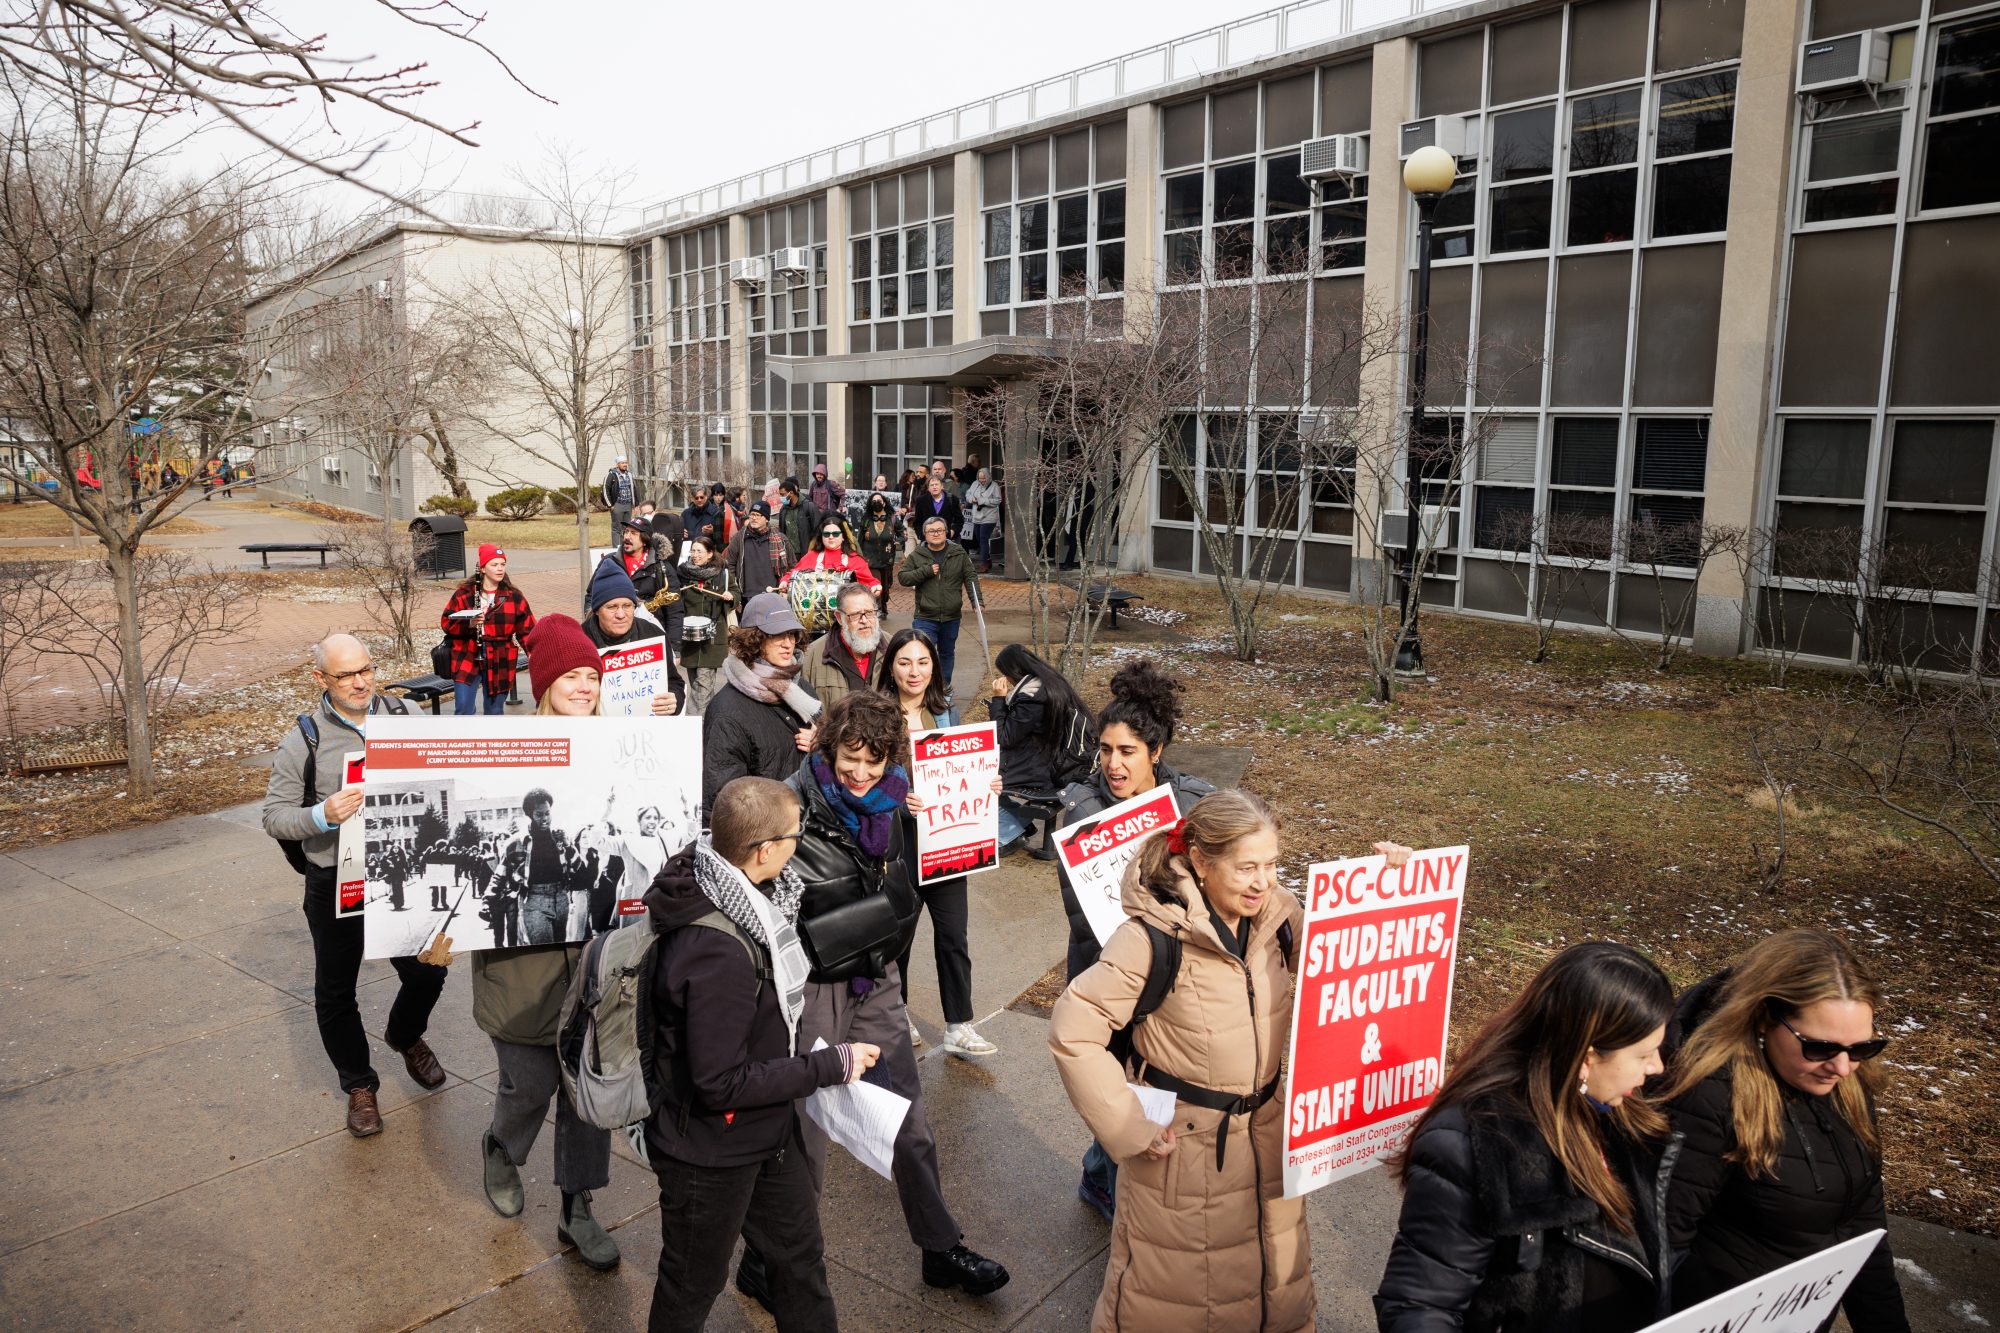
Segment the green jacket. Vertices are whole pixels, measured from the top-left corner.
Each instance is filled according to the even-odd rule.
[[[476,1024],[491,1037],[518,1045],[555,1047],[561,1010],[571,978],[582,954],[582,943],[485,950],[471,954],[473,1013]]]
[[[915,589],[915,618],[943,621],[960,619],[968,585],[976,596],[980,596],[978,575],[969,556],[961,546],[948,540],[942,552],[937,554],[921,542],[905,560],[898,571],[898,582]],[[940,567],[937,574],[931,573],[934,562]]]

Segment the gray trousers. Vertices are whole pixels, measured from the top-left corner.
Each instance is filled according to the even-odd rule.
[[[621,545],[623,524],[631,517],[634,504],[612,504],[611,509],[611,543],[615,548]]]
[[[686,669],[687,689],[684,712],[690,716],[701,716],[722,682],[722,667],[706,667]]]
[[[524,943],[530,945],[562,943],[569,939],[570,895],[565,887],[557,885],[531,884],[522,896],[520,908],[520,932]]]
[[[808,983],[798,1034],[798,1050],[809,1050],[817,1037],[832,1045],[853,1041],[879,1045],[881,1056],[874,1072],[883,1074],[890,1089],[913,1102],[894,1143],[892,1172],[912,1241],[925,1250],[945,1250],[958,1243],[963,1235],[943,1197],[935,1141],[926,1119],[899,970],[893,965],[867,996],[855,998],[847,983]],[[801,1108],[800,1121],[815,1189],[823,1195],[828,1140]]]
[[[490,1131],[515,1166],[525,1164],[544,1123],[551,1097],[557,1100],[554,1154],[554,1181],[563,1193],[574,1194],[601,1189],[608,1185],[612,1133],[582,1122],[561,1083],[557,1053],[554,1047],[521,1045],[492,1038],[499,1065],[495,1106]]]

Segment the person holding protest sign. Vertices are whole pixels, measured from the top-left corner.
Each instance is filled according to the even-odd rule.
[[[729,655],[723,665],[725,686],[719,689],[703,715],[704,810],[727,783],[740,776],[759,776],[782,780],[793,775],[813,747],[823,706],[809,682],[799,678],[803,664],[798,652],[804,629],[783,595],[768,591],[752,597],[743,610],[743,623],[728,634]]]
[[[645,1129],[648,1154],[660,1182],[662,1244],[649,1326],[655,1332],[700,1330],[728,1277],[728,1261],[738,1235],[767,1259],[770,1302],[781,1331],[832,1329],[837,1321],[825,1270],[816,1190],[807,1161],[796,1099],[857,1078],[880,1058],[878,1046],[858,1041],[812,1050],[800,1032],[809,964],[795,922],[805,885],[791,863],[801,831],[799,803],[789,787],[767,779],[746,776],[726,784],[715,801],[709,835],[679,851],[658,874],[644,899],[659,940],[651,966],[652,1030],[644,1046],[658,1063],[662,1096]]]
[[[1064,788],[1056,829],[1068,828],[1092,818],[1107,809],[1163,786],[1173,790],[1178,805],[1184,812],[1215,789],[1206,781],[1177,771],[1163,761],[1182,709],[1182,685],[1143,658],[1121,667],[1110,680],[1112,700],[1097,716],[1098,767],[1088,778]],[[1062,860],[1057,859],[1058,877],[1069,925],[1066,977],[1071,982],[1099,959],[1100,945]],[[1094,1139],[1084,1156],[1078,1196],[1111,1222],[1115,1207],[1116,1164]]]
[[[369,1059],[369,1043],[359,1013],[355,990],[365,945],[362,915],[336,915],[339,827],[362,814],[363,787],[346,782],[348,761],[362,752],[369,717],[385,713],[403,715],[411,711],[406,701],[375,693],[375,669],[367,646],[352,635],[335,633],[312,646],[310,674],[322,693],[315,707],[285,734],[274,757],[261,814],[265,833],[280,841],[289,863],[305,877],[302,907],[310,931],[314,966],[313,1001],[321,1042],[348,1098],[347,1128],[354,1137],[370,1137],[383,1129],[376,1096],[380,1081]],[[427,1091],[443,1086],[447,1075],[423,1037],[448,972],[412,956],[391,959],[400,981],[384,1035],[388,1045],[402,1053],[409,1075]]]
[[[637,616],[637,592],[632,582],[615,560],[608,558],[599,564],[589,587],[589,618],[582,627],[586,635],[599,650],[626,645],[665,639],[666,635],[659,622]],[[669,653],[665,671],[667,690],[652,699],[651,713],[656,716],[670,716],[679,712],[688,687]]]
[[[508,579],[506,552],[498,546],[483,543],[479,548],[476,574],[456,587],[439,620],[449,646],[449,676],[455,683],[454,710],[457,715],[503,715],[508,697],[514,689],[519,645],[523,646],[537,621],[526,599]],[[479,698],[482,688],[485,695],[483,709]]]
[[[1283,1063],[1289,1040],[1300,902],[1278,886],[1279,837],[1276,816],[1257,796],[1234,788],[1206,796],[1168,834],[1149,837],[1125,873],[1122,898],[1131,918],[1113,933],[1099,961],[1072,981],[1053,1007],[1049,1043],[1070,1100],[1105,1150],[1121,1164],[1109,1261],[1091,1325],[1094,1330],[1171,1328],[1303,1330],[1315,1326],[1316,1306],[1303,1201],[1282,1198]],[[1153,966],[1175,966],[1174,978],[1157,1009],[1133,1024]],[[1149,1119],[1130,1081],[1174,1094],[1169,1123]],[[1157,940],[1175,962],[1155,964]],[[1129,1028],[1130,1069],[1118,1052]]]
[[[988,707],[990,717],[998,726],[1004,792],[1000,802],[999,837],[1002,855],[1023,844],[1030,825],[1039,818],[1043,826],[1042,842],[1030,854],[1037,860],[1056,860],[1054,833],[1063,787],[1086,776],[1092,757],[1086,743],[1091,726],[1089,709],[1070,682],[1053,666],[1019,644],[1008,644],[997,653]]]
[[[701,716],[720,684],[723,660],[727,654],[727,636],[735,595],[730,589],[727,571],[720,558],[721,540],[697,535],[689,541],[689,558],[679,566],[683,607],[682,637],[678,657],[687,678],[686,712]],[[692,637],[701,618],[707,619],[699,632],[706,637]]]
[[[1381,1333],[1531,1328],[1548,1333],[1630,1333],[1664,1317],[1669,1264],[1663,1203],[1676,1156],[1664,1116],[1636,1095],[1663,1068],[1660,1053],[1674,999],[1669,981],[1651,961],[1622,943],[1592,942],[1567,947],[1472,1038],[1390,1165],[1406,1191],[1395,1238],[1374,1303]]]
[[[1886,1224],[1876,1100],[1881,1077],[1870,1063],[1888,1044],[1875,1030],[1882,989],[1866,965],[1844,942],[1823,931],[1794,928],[1753,944],[1732,966],[1689,989],[1676,1008],[1674,1069],[1666,1091],[1672,1127],[1684,1137],[1669,1196],[1668,1219],[1672,1248],[1685,1254],[1674,1274],[1673,1302],[1677,1310]],[[1853,1333],[1907,1333],[1910,1327],[1886,1235],[1859,1269],[1841,1302]]]
[[[788,781],[803,810],[795,865],[807,887],[799,911],[799,932],[812,965],[797,1041],[805,1047],[822,1038],[830,1045],[859,1040],[880,1047],[885,1086],[911,1103],[893,1142],[893,1174],[910,1236],[922,1250],[922,1279],[931,1287],[956,1287],[976,1297],[995,1291],[1010,1279],[1005,1267],[964,1247],[960,1229],[943,1197],[935,1142],[925,1116],[897,958],[906,950],[919,912],[903,848],[908,779],[897,760],[906,752],[908,740],[894,704],[876,691],[851,693],[829,709],[808,763]],[[771,1306],[767,1257],[750,1250],[737,1271],[738,1289]],[[805,1136],[814,1178],[823,1193],[827,1139],[815,1125]]]
[[[916,819],[922,815],[921,798],[914,795],[904,832],[912,883],[931,920],[941,1005],[947,1026],[943,1049],[964,1057],[995,1054],[998,1048],[973,1027],[967,877],[960,875],[922,886],[917,867]],[[926,636],[912,628],[895,634],[883,654],[875,688],[896,703],[909,737],[957,725],[957,719],[945,702],[935,666],[935,648]],[[907,989],[913,934],[898,960],[898,969]],[[922,1044],[922,1037],[912,1019],[909,1030],[913,1046]]]
[[[491,1040],[499,1063],[494,1116],[483,1138],[483,1185],[489,1204],[504,1218],[520,1217],[526,1203],[520,1172],[546,1119],[551,1099],[556,1101],[554,1178],[563,1198],[557,1238],[575,1247],[579,1258],[601,1272],[619,1264],[617,1244],[591,1214],[591,1193],[609,1184],[610,1132],[583,1122],[562,1085],[556,1043],[562,1005],[583,944],[555,943],[475,952],[472,956],[473,1018]],[[531,685],[538,715],[580,717],[599,716],[598,652],[578,624],[566,615],[546,615],[528,641]],[[547,826],[548,793],[536,790],[523,801],[531,825],[512,845],[526,847],[522,912],[524,929],[537,914],[568,910],[568,897],[590,886],[578,882],[577,858],[569,840]]]

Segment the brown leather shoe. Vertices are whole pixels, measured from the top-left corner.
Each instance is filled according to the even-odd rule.
[[[349,1105],[347,1117],[347,1127],[350,1134],[357,1138],[372,1136],[382,1131],[383,1123],[378,1109],[374,1089],[356,1088],[349,1095]]]
[[[445,1084],[447,1075],[434,1053],[424,1040],[419,1039],[401,1052],[408,1072],[412,1078],[427,1090],[433,1090]]]

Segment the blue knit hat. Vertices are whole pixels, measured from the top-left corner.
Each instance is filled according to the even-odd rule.
[[[624,570],[616,555],[604,558],[593,574],[588,593],[588,609],[592,614],[609,601],[624,598],[633,602],[636,607],[640,601],[635,585]]]

